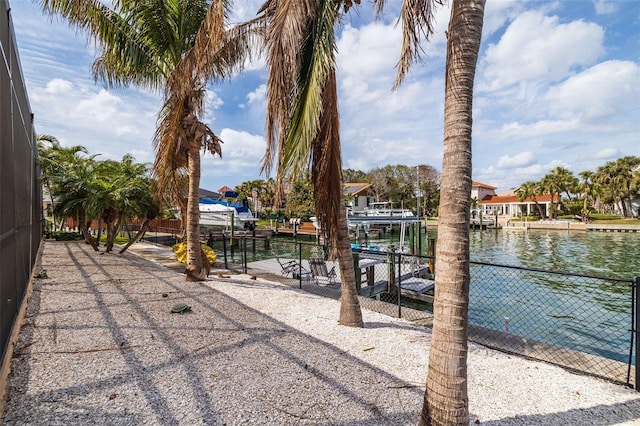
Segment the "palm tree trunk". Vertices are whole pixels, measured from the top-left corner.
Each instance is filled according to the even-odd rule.
[[[188,281],[201,281],[205,279],[205,275],[203,269],[200,241],[199,208],[200,159],[199,147],[192,140],[188,153],[189,183],[186,220],[187,219],[186,229],[187,245],[187,263],[186,272]]]
[[[130,246],[140,240],[144,234],[147,230],[152,219],[146,218],[142,224],[139,230],[132,240],[130,240],[119,252],[119,254],[123,254]]]
[[[467,367],[468,309],[470,276],[469,265],[470,198],[472,169],[471,154],[473,84],[482,30],[485,0],[454,0],[448,32],[444,127],[444,150],[441,179],[440,218],[436,251],[434,316],[432,344],[429,355],[428,376],[420,425],[467,425],[469,421],[467,385]]]
[[[84,238],[86,243],[90,244],[95,251],[99,251],[98,247],[94,238],[89,234],[88,230],[88,226],[86,222],[86,218],[84,214],[79,214],[78,217],[79,217],[78,226],[80,231]]]
[[[340,216],[337,225],[337,258],[339,263],[341,282],[341,302],[339,320],[339,324],[354,327],[363,327],[363,319],[356,289],[355,273],[352,253],[348,231],[348,225],[346,215],[346,208],[343,198],[340,204]]]

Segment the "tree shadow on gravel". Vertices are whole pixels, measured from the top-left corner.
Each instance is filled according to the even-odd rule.
[[[29,354],[37,343],[33,333],[21,334],[23,352],[14,361],[17,375],[29,374],[31,362],[51,365],[50,374],[68,376],[64,363],[75,363],[87,373],[76,377],[65,376],[64,384],[42,386],[33,382],[27,392],[28,378],[11,377],[5,424],[23,423],[44,424],[52,422],[71,424],[103,423],[111,424],[249,424],[258,421],[262,424],[396,425],[417,423],[424,392],[424,383],[409,383],[353,356],[332,345],[312,337],[270,317],[207,285],[186,282],[183,275],[171,272],[134,255],[99,256],[81,243],[64,245],[66,252],[55,265],[45,265],[53,278],[42,283],[43,287],[55,285],[55,275],[72,269],[80,272],[81,279],[74,283],[77,288],[74,301],[85,321],[75,324],[58,322],[57,327],[76,332],[94,332],[110,345],[97,351],[76,342],[76,354],[45,353]],[[537,416],[520,416],[481,423],[494,426],[506,424],[570,424],[581,409]],[[638,412],[640,400],[625,404],[588,408],[589,418],[596,419],[618,412],[617,421],[630,420],[628,412]],[[191,304],[192,313],[170,314],[170,306],[178,301]],[[92,374],[96,363],[104,363],[110,374]],[[387,323],[367,323],[366,328],[391,328]],[[52,292],[46,297],[70,297],[63,292]],[[37,318],[40,327],[52,326],[43,319]],[[33,315],[41,308],[34,298]],[[252,285],[234,280],[251,291]],[[256,286],[265,287],[269,284],[257,281]]]
[[[423,390],[414,384],[407,383],[324,342],[306,335],[251,308],[224,294],[201,283],[187,283],[181,275],[168,276],[159,268],[138,268],[142,273],[136,294],[131,291],[133,279],[120,280],[123,266],[136,266],[141,262],[118,256],[121,266],[110,262],[109,256],[97,256],[81,244],[66,246],[67,265],[47,265],[53,278],[43,285],[55,285],[55,268],[62,274],[65,268],[78,270],[83,278],[74,284],[81,290],[73,297],[87,297],[86,308],[79,299],[74,299],[74,307],[94,325],[96,332],[108,337],[111,347],[103,353],[79,346],[68,361],[80,364],[91,353],[91,362],[114,363],[114,372],[106,377],[91,376],[89,371],[74,384],[69,384],[69,376],[63,386],[45,386],[42,391],[23,394],[24,389],[12,387],[4,420],[8,424],[24,422],[45,423],[52,420],[74,424],[90,421],[117,424],[148,422],[167,424],[185,424],[185,418],[207,424],[244,423],[260,417],[269,424],[295,424],[302,422],[333,424],[411,424],[416,422]],[[50,354],[40,349],[37,355],[25,350],[17,361],[27,367],[31,361],[46,363],[49,357],[61,357],[53,347]],[[192,314],[169,314],[170,304],[180,299],[192,304]],[[136,388],[133,405],[114,391],[124,386]],[[57,327],[79,332],[83,325],[65,325],[59,318]],[[167,375],[174,380],[167,385],[159,379]],[[175,400],[185,399],[186,409],[181,409]],[[51,292],[47,297],[64,297],[63,292]],[[63,369],[52,374],[67,374]],[[161,298],[163,293],[172,297]]]

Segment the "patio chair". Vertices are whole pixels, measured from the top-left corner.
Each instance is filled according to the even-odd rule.
[[[281,272],[283,276],[287,277],[291,276],[293,278],[299,278],[299,274],[305,275],[310,273],[303,267],[302,267],[298,261],[293,259],[281,259],[276,252],[272,250],[274,256],[281,268]]]
[[[328,285],[332,285],[337,283],[337,277],[335,268],[336,267],[335,263],[332,268],[328,269],[326,264],[323,258],[311,257],[309,259],[309,263],[311,276],[315,284],[319,285],[321,284]]]

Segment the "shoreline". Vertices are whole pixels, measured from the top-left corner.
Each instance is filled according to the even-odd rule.
[[[576,222],[569,220],[550,220],[526,222],[512,222],[509,220],[499,219],[499,224],[502,228],[491,228],[494,229],[519,230],[527,230],[531,229],[542,230],[565,230],[576,231],[599,232],[616,232],[631,233],[640,232],[640,221],[636,224],[617,224],[595,223],[588,223]],[[429,219],[425,221],[427,228],[432,227],[438,227],[439,220]]]

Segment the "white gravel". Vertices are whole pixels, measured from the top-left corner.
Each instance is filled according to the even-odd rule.
[[[47,243],[42,263],[50,278],[37,281],[8,381],[9,392],[3,424],[105,424],[110,425],[155,424],[268,424],[394,425],[417,424],[423,398],[431,330],[374,312],[364,310],[365,329],[355,329],[337,325],[339,303],[273,282],[240,274],[220,279],[216,274],[204,283],[188,283],[180,273],[129,254],[99,254],[80,243]],[[470,424],[499,425],[640,425],[640,393],[591,377],[574,374],[557,367],[512,356],[470,344],[469,371]],[[192,313],[170,314],[170,307],[177,302],[189,303]]]

